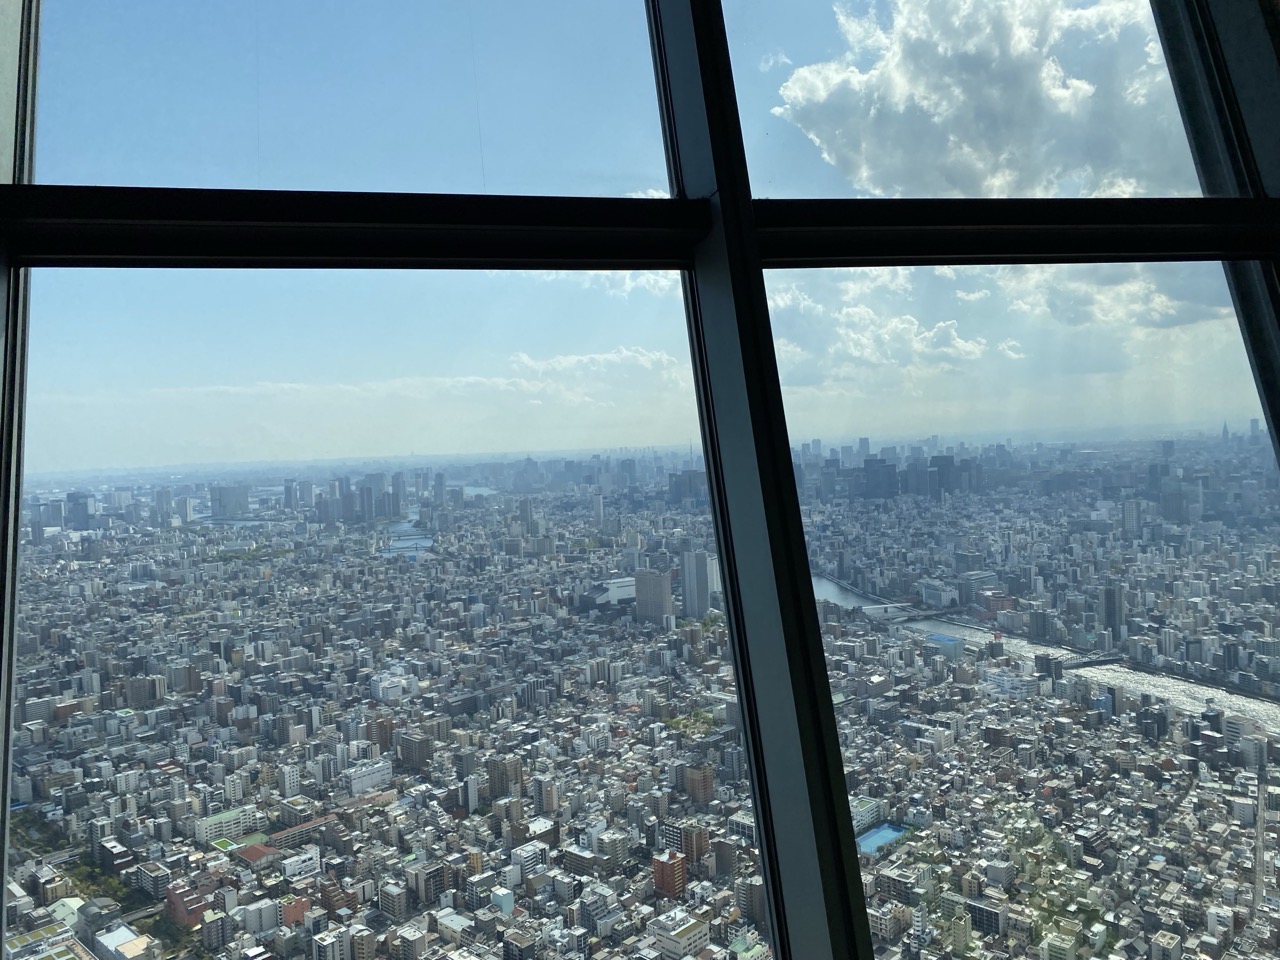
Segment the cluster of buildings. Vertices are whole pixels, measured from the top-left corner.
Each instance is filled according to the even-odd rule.
[[[446,479],[443,472],[393,470],[331,480],[119,482],[82,491],[33,493],[26,505],[13,740],[15,824],[8,885],[12,960],[68,949],[105,960],[150,960],[181,955],[320,960],[605,958],[762,960],[772,954],[733,668],[717,609],[720,587],[703,474],[688,462],[655,455],[475,465]],[[49,841],[56,854],[33,850],[37,836]]]
[[[979,450],[903,451],[895,496],[846,495],[866,487],[838,451],[797,463],[814,574],[862,592],[819,606],[872,933],[884,956],[1038,957],[1043,960],[1274,956],[1280,947],[1280,910],[1276,882],[1280,779],[1274,776],[1280,713],[1272,704],[1280,617],[1280,527],[1275,460],[1266,444],[1228,435],[1210,440],[1069,447],[998,445]],[[970,493],[944,483],[928,495],[906,492],[912,464],[933,472],[940,457],[980,467],[981,486]],[[1160,695],[1173,684],[1200,697],[1200,709],[1176,706]],[[1219,687],[1251,694],[1227,710],[1205,702]]]
[[[771,955],[769,914],[704,475],[692,459],[652,453],[377,471],[360,476],[138,480],[30,493],[22,558],[13,751],[16,830],[9,854],[7,959],[154,960],[197,953],[237,960],[601,959],[764,960]],[[818,603],[870,927],[879,959],[1232,960],[1280,951],[1276,840],[1280,806],[1273,682],[1280,682],[1280,482],[1270,450],[1256,435],[1159,444],[941,446],[936,437],[910,448],[801,446],[795,466],[814,574],[865,594],[866,604]],[[1148,682],[1156,675],[1249,693],[1259,710],[1187,709],[1162,698]]]

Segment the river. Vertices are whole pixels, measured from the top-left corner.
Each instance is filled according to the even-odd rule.
[[[1280,735],[1280,705],[1268,701],[1201,686],[1181,678],[1152,675],[1119,664],[1081,668],[1072,672],[1080,674],[1099,684],[1124,687],[1129,691],[1153,694],[1183,713],[1198,714],[1205,708],[1206,700],[1212,700],[1215,706],[1227,713],[1237,713],[1257,718],[1269,732]],[[846,606],[880,607],[880,602],[857,591],[850,590],[822,577],[812,577],[815,597]],[[939,633],[967,640],[983,641],[991,639],[991,631],[931,619],[910,622],[909,627],[928,633]],[[1007,636],[1002,638],[1006,654],[1030,659],[1038,652],[1067,652],[1058,647],[1036,644]]]

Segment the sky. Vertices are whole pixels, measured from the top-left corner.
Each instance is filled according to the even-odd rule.
[[[234,461],[512,452],[696,443],[697,426],[679,276],[664,273],[39,270],[33,272],[26,461],[28,473]],[[35,173],[39,182],[658,197],[667,186],[642,3],[635,0],[564,3],[386,2],[369,11],[344,2],[179,4],[158,0],[90,4],[47,0],[42,6]],[[1179,196],[1200,192],[1149,9],[1143,0],[854,0],[848,3],[724,1],[753,191],[765,197]],[[1220,264],[772,271],[766,280],[791,435],[836,443],[867,435],[877,445],[924,436],[1033,435],[1048,439],[1246,426],[1260,412]]]

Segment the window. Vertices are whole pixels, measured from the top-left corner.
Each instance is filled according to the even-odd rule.
[[[339,285],[379,269],[374,289],[430,269],[432,281],[454,276],[443,271],[470,270],[467,281],[499,299],[512,271],[572,271],[572,281],[557,274],[546,282],[591,290],[592,284],[629,283],[672,286],[670,270],[682,273],[692,375],[682,396],[696,398],[710,523],[694,516],[701,496],[697,444],[683,455],[694,475],[677,470],[666,496],[676,496],[694,533],[678,545],[682,604],[693,595],[692,611],[701,611],[704,579],[709,598],[715,580],[711,546],[718,556],[725,626],[699,625],[700,637],[690,633],[680,649],[696,659],[714,655],[722,642],[733,669],[719,667],[700,676],[685,659],[676,672],[698,686],[700,700],[716,699],[723,713],[712,711],[711,722],[737,720],[741,751],[717,747],[712,782],[740,784],[743,767],[750,773],[750,794],[740,788],[706,802],[718,802],[722,834],[733,848],[759,851],[732,891],[713,884],[713,905],[688,901],[682,909],[640,914],[640,940],[608,942],[612,904],[605,893],[584,900],[579,890],[571,909],[565,908],[563,933],[550,936],[567,956],[589,949],[593,931],[610,949],[649,949],[669,958],[710,947],[743,958],[770,952],[795,958],[871,955],[873,940],[893,943],[922,956],[961,939],[991,938],[987,947],[997,953],[1038,950],[1042,956],[1069,957],[1085,946],[1107,952],[1145,949],[1161,958],[1196,948],[1225,955],[1271,950],[1273,880],[1264,869],[1275,862],[1265,803],[1258,818],[1259,798],[1270,784],[1259,781],[1250,795],[1249,771],[1271,750],[1264,719],[1261,734],[1243,711],[1195,722],[1172,698],[1145,703],[1114,683],[1111,693],[1063,677],[1063,691],[1087,697],[1064,732],[1049,715],[1035,714],[1049,728],[1050,754],[1098,719],[1111,740],[1104,762],[1096,745],[1082,733],[1063,765],[1073,775],[1059,811],[1072,830],[1053,854],[1062,860],[1033,864],[1007,855],[1008,841],[990,843],[990,856],[971,845],[962,849],[980,854],[963,871],[941,869],[948,856],[938,821],[952,808],[934,796],[918,804],[910,793],[899,809],[863,786],[889,776],[903,784],[890,784],[896,797],[916,772],[910,768],[915,756],[923,769],[931,756],[953,748],[956,734],[987,739],[986,747],[1009,751],[993,766],[988,791],[1000,791],[996,770],[1038,771],[1034,789],[1053,788],[1066,776],[1036,751],[1047,743],[1024,743],[1018,738],[1030,714],[1006,705],[1025,687],[1028,697],[1040,697],[1047,672],[1049,696],[1058,696],[1053,663],[1031,657],[1031,672],[1016,664],[982,663],[984,682],[1005,692],[989,706],[985,723],[966,723],[950,735],[938,724],[923,724],[913,709],[905,726],[891,708],[907,704],[934,671],[954,689],[971,656],[951,639],[914,639],[899,627],[869,623],[826,605],[819,617],[811,574],[858,569],[858,587],[895,603],[902,599],[868,588],[896,578],[901,587],[904,562],[881,563],[872,571],[867,548],[873,538],[852,528],[865,529],[885,518],[861,514],[867,500],[895,500],[894,509],[911,529],[881,527],[883,548],[937,560],[932,540],[946,540],[947,519],[929,516],[942,508],[978,509],[963,496],[963,457],[947,453],[943,441],[928,442],[932,434],[963,429],[906,422],[923,404],[894,411],[903,425],[884,430],[924,432],[890,439],[926,441],[918,444],[930,456],[872,472],[887,494],[892,486],[907,497],[866,497],[867,461],[886,457],[862,457],[861,477],[842,474],[847,445],[857,458],[859,434],[817,433],[817,452],[812,437],[792,437],[788,419],[799,411],[800,358],[792,348],[804,346],[802,327],[831,321],[804,310],[816,287],[831,281],[853,289],[842,327],[850,337],[863,336],[859,357],[881,348],[890,353],[889,333],[903,334],[912,350],[941,353],[957,368],[967,356],[1001,352],[1011,364],[1035,348],[1027,333],[970,328],[972,313],[934,319],[915,315],[916,327],[900,323],[890,331],[888,320],[914,315],[891,296],[907,296],[911,285],[893,279],[913,267],[940,281],[955,282],[955,301],[974,311],[993,266],[1006,270],[1007,287],[998,293],[1009,305],[1018,300],[1028,314],[1063,306],[1055,298],[1079,276],[1093,276],[1084,283],[1103,290],[1128,281],[1112,282],[1117,275],[1165,277],[1149,289],[1150,331],[1162,331],[1161,319],[1177,316],[1194,294],[1174,297],[1168,284],[1187,292],[1210,260],[1224,262],[1228,290],[1254,380],[1259,385],[1259,410],[1246,409],[1252,402],[1243,374],[1236,374],[1214,402],[1233,404],[1226,433],[1179,447],[1177,438],[1171,453],[1160,447],[1153,479],[1130,477],[1133,483],[1115,481],[1115,473],[1133,474],[1132,463],[1106,452],[1053,446],[1031,451],[1007,443],[1004,461],[994,448],[995,469],[1007,469],[1000,481],[1013,486],[1004,508],[1010,515],[997,524],[996,541],[983,546],[977,566],[958,572],[978,546],[956,541],[944,545],[950,565],[944,576],[915,576],[911,584],[921,602],[945,609],[975,599],[1000,622],[1045,631],[1044,638],[1074,640],[1104,636],[1130,644],[1124,656],[1163,670],[1170,661],[1195,681],[1240,679],[1250,672],[1264,693],[1259,670],[1269,653],[1263,604],[1268,603],[1271,483],[1276,474],[1265,434],[1274,436],[1280,382],[1280,341],[1277,339],[1275,198],[1280,179],[1273,108],[1280,95],[1275,56],[1260,4],[1174,0],[1153,4],[1155,29],[1169,65],[1167,78],[1183,122],[1198,183],[1189,181],[1185,155],[1157,157],[1164,165],[1154,175],[1124,162],[1109,164],[1103,177],[1084,172],[1092,156],[1128,157],[1143,125],[1119,125],[1106,133],[1116,139],[1075,153],[1077,163],[1049,190],[1038,182],[1006,190],[940,189],[933,182],[870,181],[866,192],[896,199],[753,199],[747,160],[762,166],[756,196],[844,196],[841,178],[865,172],[836,155],[843,146],[866,144],[865,99],[845,99],[855,112],[845,118],[811,110],[814,102],[794,87],[779,119],[794,139],[782,149],[761,142],[761,134],[740,118],[723,17],[717,5],[651,0],[646,6],[668,169],[668,197],[657,186],[618,190],[605,170],[606,187],[554,188],[554,197],[207,189],[221,180],[187,176],[185,160],[168,172],[137,179],[103,177],[107,182],[192,183],[200,189],[176,189],[144,186],[61,186],[41,183],[32,148],[38,145],[36,104],[38,6],[35,3],[0,2],[0,102],[3,102],[4,159],[12,159],[12,174],[0,197],[0,257],[4,257],[5,321],[0,496],[4,503],[5,709],[20,720],[9,727],[6,748],[11,752],[53,729],[70,743],[84,724],[63,722],[75,713],[55,669],[15,694],[23,637],[32,643],[28,620],[19,621],[23,582],[18,578],[20,541],[32,543],[60,510],[87,521],[97,506],[83,497],[40,495],[24,502],[23,443],[35,460],[41,419],[65,398],[41,395],[34,388],[48,353],[39,340],[42,305],[61,290],[89,289],[98,277],[127,294],[143,297],[169,282],[155,267],[225,270],[274,268],[257,276],[219,272],[244,283],[270,285],[278,271],[308,269],[306,284],[321,290],[337,275]],[[274,897],[281,910],[298,908],[309,956],[353,960],[372,955],[379,931],[335,919],[341,910],[376,904],[378,916],[397,919],[414,907],[416,892],[399,881],[401,874],[420,875],[402,863],[381,875],[372,888],[358,883],[329,890],[334,919]],[[397,925],[396,948],[404,957],[429,955],[430,949],[496,952],[499,939],[491,934],[508,926],[496,916],[523,908],[490,884],[484,870],[450,879],[452,913],[437,913],[435,928]],[[133,491],[108,490],[122,515],[181,516],[182,509],[227,513],[299,512],[306,496],[301,479],[279,476],[279,492],[254,488],[230,474],[197,481],[189,491],[150,485],[133,500]],[[1154,806],[1166,839],[1214,864],[1225,859],[1234,873],[1233,883],[1214,888],[1208,868],[1173,856],[1130,863],[1105,833],[1107,785],[1123,779],[1127,786],[1121,813],[1128,830],[1148,805]],[[1174,818],[1159,813],[1165,800],[1172,803],[1164,784],[1191,785],[1185,771],[1161,781],[1162,767],[1138,761],[1149,756],[1139,743],[1149,722],[1159,736],[1160,716],[1209,756],[1202,780],[1195,781],[1198,800]],[[1011,582],[1011,574],[987,570],[1006,550],[1026,549],[1015,527],[1033,520],[1067,539],[1051,560],[1064,568],[1061,601],[1037,607],[1028,598],[1045,574],[1033,569],[1026,585]],[[483,471],[444,476],[445,511],[495,511],[494,523],[508,528],[505,540],[523,539],[545,512],[563,508],[534,498],[491,504],[488,494],[466,488],[485,486]],[[840,8],[843,48],[811,49],[795,72],[831,64],[874,70],[874,53],[912,40],[893,24],[876,22],[882,38],[871,36],[873,24],[865,16]],[[222,809],[207,813],[200,821],[202,852],[261,832],[257,805],[226,806],[226,791],[271,787],[242,777],[222,777]],[[211,891],[222,898],[207,914],[201,913],[201,933],[212,948],[276,919],[258,902],[237,904],[234,890]],[[1089,537],[1102,529],[1158,528],[1163,549],[1205,557],[1204,570],[1183,565],[1167,574],[1145,573],[1140,584],[1133,570],[1142,563],[1156,564],[1149,541],[1132,550],[1133,536],[1112,540],[1115,552],[1101,555]],[[370,480],[344,491],[340,476],[334,498],[364,522],[373,517],[371,536],[378,536],[379,508],[392,520],[398,483],[375,468],[359,475]],[[1053,456],[1037,482],[1074,474],[1080,510],[1070,512],[1045,501],[1028,510],[1017,485],[1028,482],[1027,473]],[[1136,621],[1135,610],[1154,611],[1148,594],[1167,596],[1153,579],[1179,573],[1177,614],[1190,624],[1177,638]],[[813,139],[836,163],[814,152],[805,159],[827,176],[826,189],[806,190],[782,182],[787,174],[776,162],[796,148],[795,135]],[[337,175],[328,182],[291,181],[289,178],[228,181],[241,186],[366,187],[383,191],[451,186],[462,181],[394,179],[385,183]],[[1228,359],[1242,370],[1237,343],[1224,336],[1232,318],[1220,289],[1194,303],[1198,309],[1214,312],[1216,353],[1183,363],[1198,376],[1202,364]],[[162,699],[169,688],[164,672],[151,673],[153,664],[130,666],[118,687],[140,704]],[[1056,59],[1062,74],[1049,77],[1066,100],[1082,96],[1100,63],[1075,63],[1064,52],[1040,51]],[[875,645],[874,655],[888,654],[890,668],[909,667],[917,680],[899,692],[843,665],[863,662]],[[603,528],[607,536],[612,505],[602,494],[555,518],[561,530]],[[17,955],[57,949],[58,930],[23,931],[17,917],[7,915],[7,946]],[[610,752],[594,753],[614,735],[609,723],[594,715],[579,731],[585,752],[582,777],[604,776],[592,770]],[[607,816],[599,834],[591,834],[596,848],[578,853],[579,861],[589,856],[626,856],[631,835],[615,829],[622,817]],[[586,696],[620,697],[626,670],[618,677],[610,657],[587,657],[585,680],[606,685]],[[101,950],[125,953],[153,947],[127,940],[128,927],[109,926],[110,907],[99,905],[109,915],[76,916],[83,923],[104,923]],[[900,159],[878,155],[870,169],[903,176],[930,164],[927,136],[918,151],[900,153]],[[649,863],[643,867],[665,891],[679,886],[680,862],[648,843]],[[900,829],[929,830],[936,847],[914,845],[936,861],[927,871],[900,854],[914,842],[893,845]],[[12,809],[5,821],[11,851],[39,840],[40,825]],[[355,777],[349,767],[347,793],[376,789],[383,774],[375,756],[360,756]],[[1206,547],[1205,511],[1232,507],[1237,520],[1248,520]],[[315,871],[317,857],[328,854],[300,848],[281,859],[280,876],[290,880]],[[519,929],[501,938],[503,956],[540,956],[550,948]],[[373,744],[382,735],[375,718],[347,717],[354,726],[339,736],[350,758],[350,743]],[[1126,904],[1169,902],[1179,904],[1132,927],[1133,910],[1106,909],[1122,889]],[[79,671],[83,653],[58,623],[36,635],[39,644],[64,645]],[[768,932],[762,942],[728,939],[723,921],[746,918]],[[294,558],[250,556],[227,536],[228,557],[210,562],[235,564],[239,576],[249,561],[297,562]],[[1149,176],[1154,199],[1110,199],[1121,179],[1140,183]],[[1020,900],[1036,894],[1052,914],[1052,927],[1025,920]],[[164,386],[176,392],[188,387],[154,343],[140,343],[137,351],[155,353],[169,382]],[[436,479],[412,477],[414,494],[434,514],[438,506]],[[1187,331],[1147,334],[1150,344],[1169,350],[1189,350]],[[611,605],[626,591],[613,580],[626,578],[600,577],[586,592],[604,588],[593,603]],[[369,692],[373,693],[374,667],[387,668],[384,646],[382,662],[364,664],[360,643],[348,649],[354,674],[368,669]],[[240,679],[251,675],[244,657],[276,654],[271,636],[252,639],[259,649],[240,650]],[[274,777],[276,793],[301,791],[303,769],[284,769]],[[865,306],[867,277],[891,277],[879,283],[879,309],[867,318],[855,312]],[[25,772],[3,767],[11,803],[23,804]],[[299,725],[306,737],[307,719],[260,730],[257,735],[291,741]],[[511,782],[515,772],[496,751],[484,780]],[[416,330],[411,338],[390,330],[386,350],[423,349]],[[54,903],[60,890],[57,869],[31,878]],[[635,515],[653,522],[660,512],[644,507],[644,494],[654,492],[637,477]],[[570,354],[529,348],[523,351],[530,365],[547,364]],[[888,406],[901,388],[889,381],[864,401]],[[1151,38],[1143,5],[1108,5],[1107,12],[1136,16]],[[486,601],[463,596],[460,613],[484,621]],[[971,402],[958,372],[947,393],[954,406]],[[652,378],[685,368],[645,355]],[[680,737],[696,739],[707,719],[689,713]],[[133,712],[114,716],[115,731],[102,730],[105,738],[135,727]],[[752,52],[747,62],[735,64],[739,77],[754,68],[757,55],[787,54],[786,48]],[[1178,398],[1168,406],[1182,415],[1183,405],[1195,406],[1195,394],[1171,385]],[[198,450],[195,437],[166,438],[184,457]],[[836,696],[868,702],[862,714],[832,697],[832,675],[842,686]],[[399,755],[423,761],[426,748],[413,735]],[[389,693],[413,671],[377,679],[378,693]],[[601,789],[600,804],[630,808],[627,796]],[[126,855],[132,846],[99,836],[107,856]],[[666,592],[647,584],[645,598],[665,612]],[[1038,843],[1061,824],[1026,823]],[[396,416],[421,398],[391,398],[388,416]],[[1030,168],[1013,161],[1001,169],[1020,183]],[[192,683],[178,662],[153,665],[174,671],[174,683]],[[81,580],[78,599],[91,606],[97,587]],[[582,357],[625,346],[618,339],[579,352]],[[823,409],[820,396],[807,410],[833,424],[834,412]],[[625,377],[603,377],[601,389],[628,389]],[[472,742],[470,725],[455,740],[460,755]],[[645,316],[636,323],[657,338],[660,323]],[[1244,877],[1255,876],[1263,883],[1261,904]],[[1159,128],[1166,142],[1180,144],[1173,124]],[[148,558],[136,560],[140,582],[149,582]],[[1115,561],[1112,579],[1104,583],[1097,565]],[[645,661],[662,650],[648,650],[642,642],[631,651]],[[254,594],[264,585],[271,564],[260,564]],[[489,662],[456,663],[461,677]],[[700,796],[705,794],[705,771],[691,771]],[[652,471],[667,473],[676,461],[650,461]],[[75,424],[74,404],[60,410],[61,422]],[[104,297],[89,301],[112,323]],[[255,331],[266,344],[279,335],[278,329]],[[1192,586],[1203,583],[1212,600],[1191,595]],[[324,361],[341,368],[341,345]],[[1166,82],[1163,70],[1151,70],[1153,88]],[[1066,336],[1058,342],[1063,353],[1080,345]],[[581,943],[574,924],[590,913]],[[169,788],[179,796],[171,804],[186,801],[179,780]],[[582,411],[571,412],[579,429],[588,429]],[[50,177],[63,180],[94,180],[93,174]],[[738,78],[745,104],[749,87],[762,88]],[[1146,776],[1153,785],[1147,797],[1137,778]],[[78,805],[88,790],[67,789]],[[865,392],[875,378],[861,378],[853,382]],[[22,909],[21,894],[10,898],[9,909]],[[489,470],[510,481],[509,466]],[[71,781],[56,788],[83,786],[71,769]],[[525,184],[510,179],[504,190],[524,189]],[[482,924],[475,919],[478,903],[486,906]],[[1152,118],[1139,109],[1131,115],[1145,123]],[[1117,28],[1132,42],[1132,24]],[[655,788],[671,770],[656,770]],[[533,275],[518,281],[540,290]],[[650,758],[664,747],[645,743]],[[996,583],[980,582],[985,572],[996,574]],[[27,395],[28,351],[33,390]],[[1123,287],[1142,296],[1141,282]],[[489,717],[498,722],[501,706],[491,707]],[[407,472],[401,479],[405,496],[411,487]],[[893,735],[877,754],[877,738]],[[305,818],[279,830],[311,825]],[[182,418],[175,404],[163,416]],[[370,337],[380,332],[376,321],[367,325]],[[950,9],[944,2],[930,3],[930,10]],[[895,644],[881,644],[880,637],[896,635]],[[638,607],[642,591],[637,577],[634,586]],[[789,277],[767,271],[806,271]],[[377,843],[399,842],[387,832]],[[479,804],[481,779],[472,781]],[[113,267],[111,274],[97,274],[94,268]],[[304,948],[284,943],[281,953]],[[1198,633],[1213,635],[1196,647]],[[1104,343],[1089,344],[1105,357]],[[974,406],[979,414],[999,405]],[[1170,884],[1191,885],[1180,894]],[[908,10],[904,0],[889,12]],[[1117,495],[1104,488],[1110,476]],[[311,510],[319,497],[313,482]],[[962,199],[930,199],[950,193]],[[711,919],[722,920],[721,929],[712,929]],[[1123,666],[1092,666],[1094,672]],[[872,695],[856,685],[868,681]],[[743,11],[729,11],[731,24]],[[964,169],[950,169],[954,182]],[[1123,883],[1114,879],[1115,870],[1123,871]],[[1052,14],[1053,4],[1035,5]],[[1034,396],[1034,383],[1022,384]]]

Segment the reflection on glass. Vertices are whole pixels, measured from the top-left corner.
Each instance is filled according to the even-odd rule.
[[[214,4],[177,4],[161,0],[119,0],[103,5],[51,0],[41,4],[35,176],[42,183],[310,190],[343,190],[617,196],[663,189],[666,174],[642,3],[566,0],[550,5],[496,2],[438,3],[392,0],[368,7],[330,0],[227,0]]]
[[[1148,0],[1032,0],[1016,3],[973,3],[968,0],[858,0],[809,3],[727,5],[726,17],[753,188],[757,196],[814,197],[1086,197],[1195,195],[1200,191]]]
[[[1221,270],[1216,264],[874,270],[773,274],[768,284],[785,402],[873,938],[908,955],[1113,956],[1251,955],[1272,950],[1277,913],[1275,830],[1280,791],[1273,761],[1280,730],[1280,582],[1280,479]]]
[[[15,771],[7,906],[35,950],[74,940],[104,956],[242,955],[261,947],[280,957],[441,956],[586,957],[624,944],[672,957],[716,949],[767,958],[769,927],[734,677],[676,275],[37,271],[34,276],[13,760]]]

